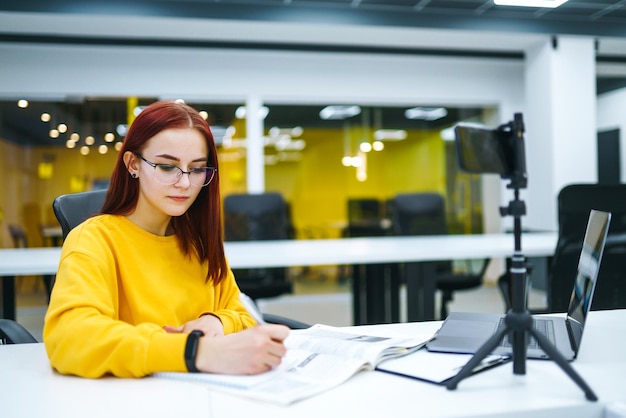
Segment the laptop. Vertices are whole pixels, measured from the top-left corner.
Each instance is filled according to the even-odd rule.
[[[591,210],[580,256],[575,280],[566,317],[546,316],[533,316],[535,328],[544,334],[558,350],[566,360],[571,361],[576,358],[581,341],[586,318],[590,308],[609,226],[611,214],[606,212]],[[475,353],[503,324],[505,314],[452,312],[446,319],[432,341],[427,344],[428,351],[458,353]],[[547,359],[548,355],[541,349],[533,337],[529,337],[527,352],[527,358]],[[507,335],[492,354],[503,355],[512,355],[512,348]]]

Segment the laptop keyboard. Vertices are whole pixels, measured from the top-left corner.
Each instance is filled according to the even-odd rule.
[[[534,319],[534,329],[546,337],[550,343],[554,345],[555,341],[554,334],[554,329],[553,322],[549,320],[539,319]],[[535,349],[540,348],[536,340],[533,336],[529,336],[529,342],[527,348],[530,349]],[[511,347],[512,345],[509,339],[508,333],[504,338],[500,344],[500,347]],[[505,325],[504,322],[505,318],[501,318],[498,325],[498,331],[502,329]]]

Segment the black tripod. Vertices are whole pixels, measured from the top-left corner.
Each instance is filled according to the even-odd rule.
[[[512,309],[506,314],[504,327],[498,331],[479,349],[465,366],[447,384],[448,390],[454,390],[460,381],[471,375],[476,366],[499,345],[508,333],[512,341],[513,365],[513,374],[524,375],[527,369],[525,364],[528,335],[534,337],[539,345],[549,357],[557,363],[560,367],[585,393],[587,400],[597,401],[597,396],[545,336],[534,329],[532,316],[527,310],[525,301],[527,274],[525,259],[521,252],[521,216],[525,214],[525,203],[519,199],[519,188],[514,178],[507,187],[514,189],[514,200],[510,202],[508,207],[501,208],[501,216],[514,215],[514,233],[515,245],[510,272],[512,280]]]

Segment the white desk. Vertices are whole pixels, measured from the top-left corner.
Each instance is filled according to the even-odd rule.
[[[378,267],[390,263],[422,262],[436,260],[510,257],[513,252],[514,243],[512,234],[487,234],[481,235],[419,236],[351,238],[320,240],[294,240],[229,242],[225,243],[225,251],[232,268],[252,268],[327,265],[366,265]],[[61,248],[31,248],[27,249],[0,249],[0,276],[8,276],[43,274],[56,274]],[[355,318],[364,317],[371,305],[380,305],[380,299],[385,298],[382,281],[375,270],[360,283],[353,283]],[[557,233],[529,233],[522,236],[522,251],[527,257],[552,255],[556,246]],[[433,294],[435,285],[427,281],[418,285],[423,296],[419,307],[422,311],[422,317],[409,316],[409,319],[432,319],[434,314]],[[5,295],[14,291],[5,287]],[[384,322],[374,317],[373,323]],[[378,301],[371,299],[377,297]]]
[[[551,361],[527,360],[527,375],[513,376],[511,363],[465,379],[454,392],[444,387],[379,372],[361,372],[339,387],[287,407],[257,402],[210,390],[197,383],[152,378],[136,379],[109,378],[94,380],[58,375],[51,370],[42,344],[0,346],[0,396],[3,416],[15,418],[36,416],[46,418],[149,416],[155,418],[175,416],[213,418],[239,418],[253,415],[258,418],[353,417],[420,416],[425,417],[464,417],[601,418],[605,407],[615,402],[626,402],[626,393],[623,384],[626,373],[626,310],[591,312],[579,356],[573,365],[598,396],[599,402],[587,402],[582,391]],[[360,327],[373,334],[399,333],[404,334],[421,334],[434,332],[439,327],[439,322],[423,322]]]

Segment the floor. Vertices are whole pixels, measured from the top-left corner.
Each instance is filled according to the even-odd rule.
[[[319,323],[336,326],[352,326],[351,297],[349,281],[339,281],[333,278],[332,271],[319,270],[315,273],[298,271],[294,280],[294,294],[273,299],[259,301],[259,306],[262,312],[277,314],[312,324]],[[46,311],[47,302],[45,290],[38,276],[19,281],[17,292],[17,320],[23,325],[40,341],[42,340],[43,319]],[[504,312],[504,305],[497,286],[486,283],[482,288],[455,293],[455,299],[450,305],[449,311]],[[528,306],[532,308],[544,306],[545,292],[530,289]],[[406,312],[404,292],[401,296],[401,312]]]

